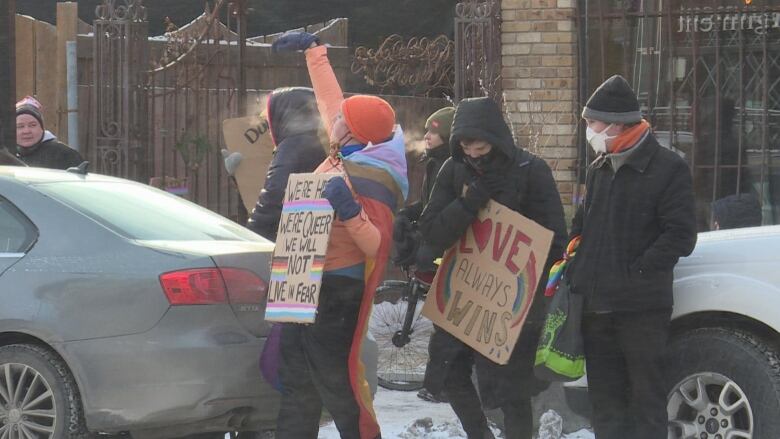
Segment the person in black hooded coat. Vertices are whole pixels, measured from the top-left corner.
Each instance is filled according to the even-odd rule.
[[[247,227],[253,231],[270,240],[275,241],[283,203],[283,199],[288,179],[290,174],[312,172],[326,158],[325,149],[318,136],[321,120],[312,88],[298,87],[276,89],[269,96],[267,106],[267,118],[271,135],[276,146],[273,158],[269,166],[263,188],[248,220]]]
[[[560,197],[551,170],[544,160],[516,147],[511,133],[497,104],[489,98],[470,98],[460,102],[455,113],[450,140],[451,158],[446,161],[439,172],[429,201],[419,222],[425,242],[444,250],[455,244],[475,219],[479,210],[492,199],[554,231],[554,238],[542,280],[553,262],[561,257],[566,243],[566,226]],[[544,318],[544,304],[542,298],[545,282],[541,281],[535,300],[508,364],[501,366],[483,356],[442,330],[437,330],[433,337],[452,339],[438,344],[444,348],[429,352],[441,358],[431,358],[429,367],[437,364],[441,371],[427,371],[425,387],[435,394],[443,389],[470,439],[490,438],[483,409],[502,408],[507,439],[530,439],[533,425],[531,398],[547,387],[547,383],[539,382],[533,375],[535,352]],[[480,392],[478,396],[470,377],[475,363]]]

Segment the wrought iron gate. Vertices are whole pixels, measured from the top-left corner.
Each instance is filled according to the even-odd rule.
[[[780,223],[780,7],[770,0],[753,0],[750,6],[739,0],[579,0],[580,54],[580,79],[583,86],[582,97],[586,98],[604,78],[619,72],[629,79],[639,96],[644,112],[653,126],[661,143],[683,155],[692,167],[700,229],[709,228],[711,202],[730,194],[751,193],[760,199],[764,224]]]
[[[241,0],[218,0],[199,18],[180,29],[170,21],[165,36],[148,38],[148,24],[143,0],[104,0],[96,9],[94,51],[94,88],[92,94],[92,114],[94,141],[88,150],[96,172],[127,178],[154,185],[185,197],[223,215],[243,222],[237,191],[224,172],[220,151],[223,146],[222,121],[246,113],[239,110],[241,101],[246,102],[246,89],[241,80],[242,66],[237,34],[231,30],[238,14],[237,8],[243,4]],[[227,24],[220,23],[219,16],[228,16]]]
[[[94,63],[93,121],[95,132],[95,143],[91,149],[90,160],[97,172],[134,179],[143,179],[147,177],[145,148],[147,131],[145,113],[146,101],[144,76],[148,31],[145,8],[142,0],[126,0],[118,6],[114,0],[106,0],[96,8],[96,18],[94,22]]]
[[[455,100],[477,96],[488,96],[500,103],[502,99],[501,68],[501,16],[500,0],[466,0],[456,5],[455,22]]]

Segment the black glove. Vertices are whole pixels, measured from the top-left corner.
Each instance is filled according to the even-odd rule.
[[[490,193],[491,195],[495,195],[499,193],[506,188],[507,184],[506,177],[495,173],[487,173],[479,177],[479,179],[484,186]]]
[[[419,243],[421,240],[420,233],[410,229],[402,233],[401,239],[396,239],[395,232],[394,233],[393,263],[398,266],[407,267],[414,264]]]
[[[479,210],[487,204],[491,197],[491,193],[482,180],[482,177],[471,182],[467,187],[465,195],[461,198],[461,202],[468,211],[473,214],[477,214]]]
[[[319,37],[307,32],[299,32],[290,32],[286,33],[273,42],[272,47],[272,52],[304,51],[310,47],[313,42],[319,44],[320,41]]]
[[[399,215],[395,216],[393,227],[393,238],[394,242],[398,243],[402,242],[407,239],[408,235],[414,231],[414,225],[408,217],[401,215],[399,210]]]

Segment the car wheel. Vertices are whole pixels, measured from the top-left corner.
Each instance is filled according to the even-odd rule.
[[[75,382],[63,360],[49,349],[37,345],[17,344],[0,347],[0,437],[17,438],[23,439],[30,438],[55,439],[81,437],[86,436],[79,394]]]
[[[668,396],[667,410],[670,422],[669,438],[726,439],[780,438],[780,362],[775,351],[752,335],[740,331],[716,328],[705,328],[687,332],[671,340],[669,353],[671,386]]]

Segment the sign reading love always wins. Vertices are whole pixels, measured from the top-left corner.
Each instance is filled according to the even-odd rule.
[[[268,299],[265,316],[266,321],[311,323],[315,321],[327,247],[332,227],[334,210],[328,201],[322,197],[322,191],[327,181],[338,174],[291,174],[287,185],[272,263]]]
[[[547,257],[553,237],[553,233],[531,220],[494,201],[490,201],[457,244],[445,253],[424,306],[422,314],[439,326],[496,363],[504,365],[508,362],[531,306]]]

